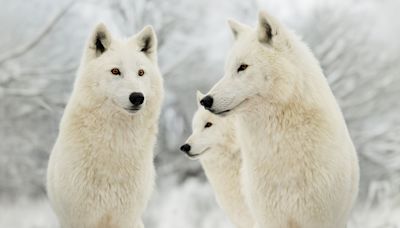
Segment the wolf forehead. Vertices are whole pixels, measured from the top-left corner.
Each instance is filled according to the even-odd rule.
[[[210,112],[206,110],[201,107],[199,107],[199,110],[197,110],[194,116],[193,120],[193,124],[194,126],[200,124],[202,124],[209,121],[210,122],[214,122],[217,117],[213,114]]]

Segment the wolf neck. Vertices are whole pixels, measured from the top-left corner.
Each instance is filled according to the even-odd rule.
[[[212,165],[220,163],[221,159],[224,160],[230,160],[231,157],[236,155],[240,153],[240,150],[237,142],[232,142],[230,143],[222,144],[218,145],[211,149],[201,158],[201,162],[206,165]]]
[[[146,110],[140,110],[136,115],[130,115],[112,104],[109,100],[103,99],[97,99],[87,100],[89,97],[79,93],[73,93],[69,104],[74,104],[67,106],[59,128],[63,128],[63,132],[79,132],[79,135],[72,135],[76,140],[85,139],[88,141],[92,140],[96,142],[100,142],[107,144],[108,150],[101,150],[105,153],[113,153],[116,151],[128,151],[133,152],[139,149],[146,151],[143,154],[152,154],[153,151],[151,147],[154,143],[157,131],[157,123],[155,114],[149,117],[145,114]],[[101,145],[94,145],[92,149],[100,152],[98,148],[101,148]],[[142,154],[139,150],[137,154]]]
[[[231,175],[232,172],[236,172],[235,169],[231,169],[232,164],[237,165],[233,161],[240,159],[240,150],[238,142],[237,143],[233,130],[225,135],[225,139],[220,143],[222,144],[216,145],[212,148],[201,158],[201,162],[209,179],[215,180],[228,176],[226,175]]]
[[[225,144],[217,147],[207,152],[209,156],[204,156],[201,160],[202,165],[208,179],[216,195],[218,203],[224,210],[237,227],[251,227],[252,221],[251,216],[244,200],[244,197],[241,188],[241,178],[240,171],[242,162],[238,142],[231,141],[231,142]]]
[[[248,161],[262,162],[268,160],[274,162],[273,158],[286,157],[290,160],[294,160],[298,159],[303,160],[307,157],[314,157],[316,156],[304,153],[318,153],[318,150],[312,149],[300,149],[306,146],[315,146],[314,143],[305,145],[301,143],[306,137],[309,142],[317,139],[329,141],[329,135],[333,135],[342,134],[346,128],[340,111],[333,97],[325,103],[321,102],[317,99],[309,99],[306,102],[303,97],[298,96],[281,103],[269,103],[264,98],[260,98],[254,108],[244,113],[238,115],[239,138],[243,147],[243,159],[245,163]],[[321,131],[321,129],[329,129],[330,132]],[[329,94],[323,94],[320,96],[329,96]],[[319,132],[322,135],[316,136]]]

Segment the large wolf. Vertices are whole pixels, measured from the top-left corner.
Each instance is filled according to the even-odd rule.
[[[350,211],[357,196],[359,180],[359,169],[357,155],[340,109],[330,89],[318,62],[309,49],[300,39],[274,18],[263,11],[259,15],[258,27],[254,29],[232,20],[229,23],[236,40],[226,62],[224,76],[200,102],[205,108],[218,115],[235,115],[238,122],[238,136],[243,156],[243,168],[245,195],[254,218],[259,228],[345,228]]]
[[[158,121],[163,93],[163,81],[158,68],[157,59],[157,41],[153,29],[148,25],[140,33],[126,40],[114,39],[103,24],[98,24],[86,45],[72,94],[61,120],[59,134],[50,157],[48,168],[47,181],[48,196],[63,228],[136,228],[143,227],[141,217],[152,191],[154,179],[153,150],[156,138]]]
[[[193,133],[187,140],[185,144],[181,146],[181,150],[186,153],[189,158],[194,159],[200,158],[201,163],[206,175],[212,186],[215,192],[216,198],[220,206],[226,213],[231,221],[239,228],[250,228],[254,226],[253,218],[251,216],[250,211],[246,205],[243,193],[240,174],[242,165],[240,150],[235,134],[234,118],[222,118],[211,113],[202,107],[199,102],[204,95],[197,91],[197,98],[198,108],[193,118],[192,127]]]

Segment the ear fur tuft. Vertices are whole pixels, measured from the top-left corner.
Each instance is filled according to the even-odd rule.
[[[91,42],[91,45],[95,51],[95,56],[98,57],[109,49],[111,43],[112,37],[111,39],[111,35],[108,31],[106,27],[103,23],[99,23],[95,28],[90,42]]]
[[[278,35],[278,24],[275,19],[271,16],[265,11],[260,11],[259,14],[258,33],[258,39],[261,43],[265,43],[272,44],[273,37],[277,35]]]
[[[229,25],[231,29],[235,39],[236,39],[246,30],[250,28],[248,26],[241,23],[234,19],[228,19],[228,25]]]
[[[156,35],[152,26],[146,26],[136,35],[136,39],[140,49],[140,51],[144,53],[149,56],[153,56],[156,54],[157,46],[157,40]]]
[[[196,97],[198,105],[199,104],[200,100],[206,95],[202,93],[198,90],[196,92]]]

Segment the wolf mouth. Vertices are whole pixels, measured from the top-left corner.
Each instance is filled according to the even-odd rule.
[[[213,113],[217,115],[226,116],[224,115],[234,110],[240,106],[248,100],[247,98],[246,98],[237,105],[233,107],[233,108],[218,112],[215,112],[215,110],[209,110]]]
[[[222,115],[231,111],[231,109],[230,109],[216,113],[214,114],[221,115]]]
[[[125,110],[126,110],[130,113],[134,113],[138,112],[141,108],[142,107],[131,107],[129,108],[125,108]]]
[[[187,153],[187,155],[190,159],[195,160],[198,158],[210,149],[212,148],[209,147],[207,148],[198,154],[191,154]]]

